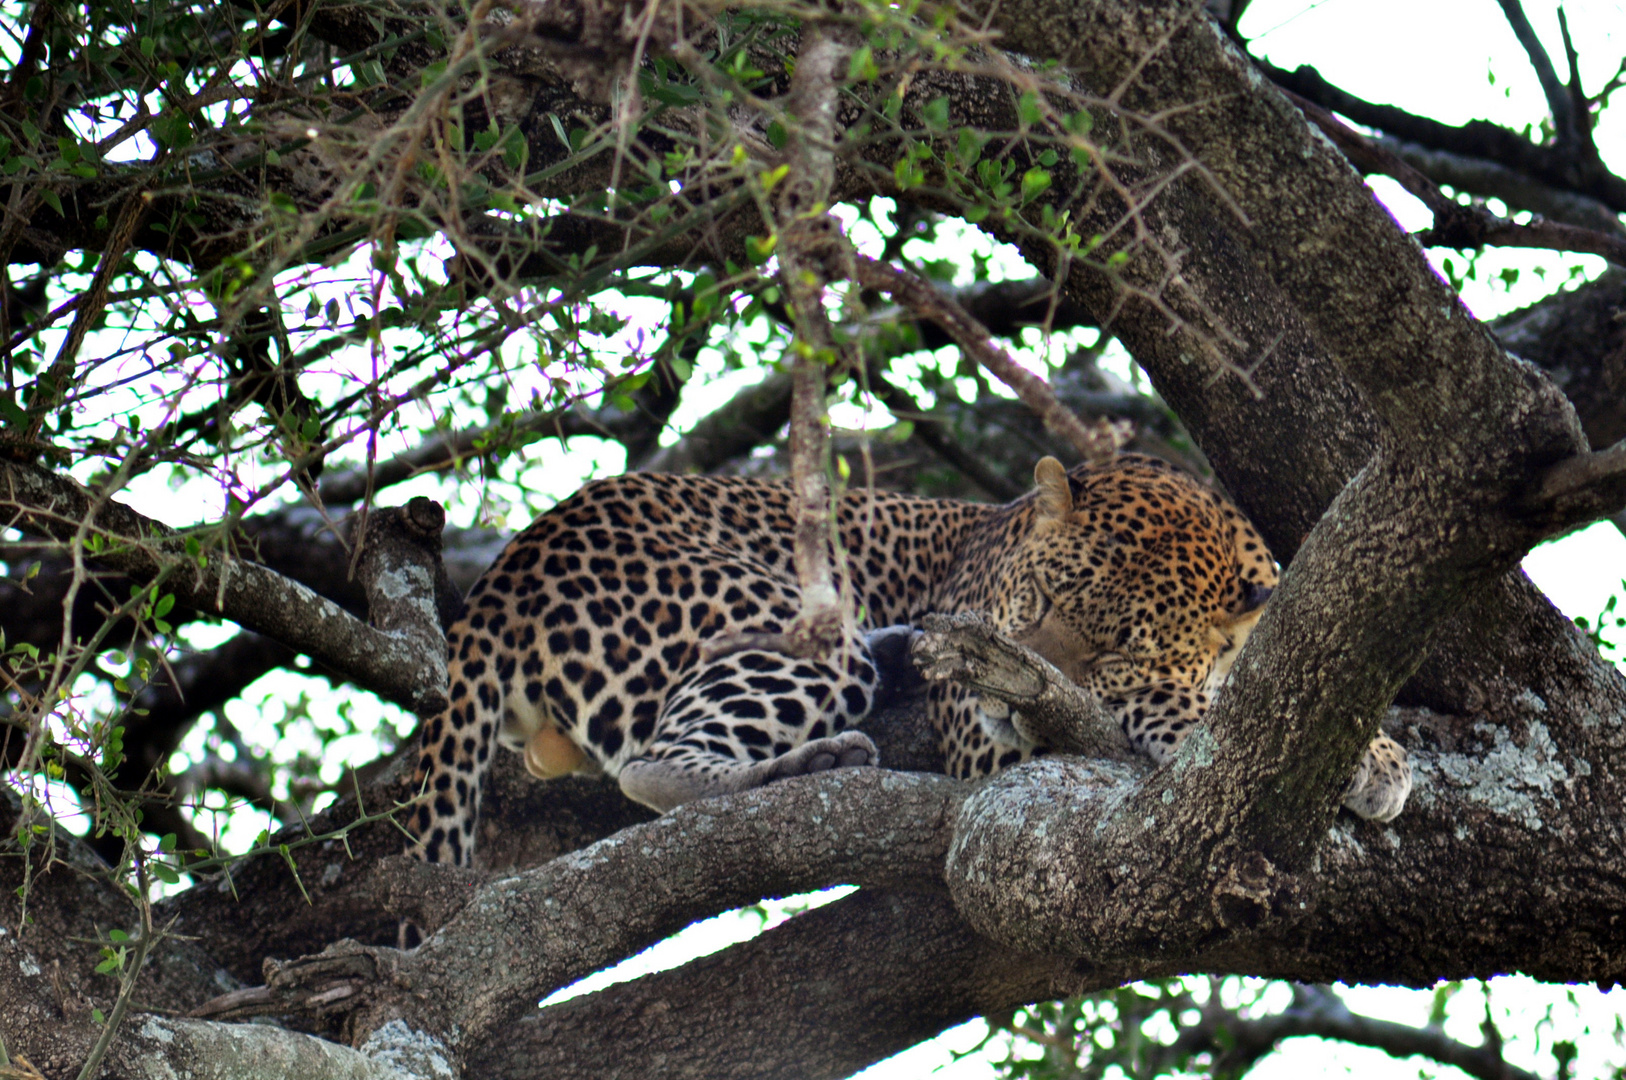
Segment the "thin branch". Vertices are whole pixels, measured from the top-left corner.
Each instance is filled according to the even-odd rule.
[[[849,604],[837,589],[830,548],[833,510],[828,479],[829,433],[826,399],[830,365],[844,355],[823,306],[825,282],[840,274],[848,250],[836,222],[827,213],[833,182],[837,86],[852,48],[851,30],[822,23],[805,24],[790,89],[788,113],[798,121],[791,136],[790,169],[777,207],[780,277],[794,322],[790,448],[795,507],[794,559],[803,608],[785,631],[778,647],[793,656],[825,658],[839,648],[850,622]]]
[[[1626,212],[1626,180],[1589,161],[1578,162],[1562,148],[1536,144],[1505,128],[1480,120],[1457,127],[1415,115],[1397,107],[1370,103],[1326,81],[1315,69],[1304,65],[1290,72],[1256,60],[1256,65],[1276,84],[1360,124],[1428,148],[1491,161],[1523,173],[1557,189],[1575,192],[1594,198],[1616,212]]]
[[[863,286],[884,291],[919,316],[939,324],[966,353],[1013,390],[1051,430],[1068,441],[1084,460],[1095,463],[1110,459],[1128,437],[1121,427],[1106,420],[1087,426],[1058,400],[1047,382],[1018,365],[1010,355],[992,341],[989,331],[952,299],[915,274],[860,255],[855,260],[857,278]]]
[[[1583,134],[1578,127],[1569,91],[1559,77],[1547,53],[1522,8],[1520,0],[1498,0],[1508,22],[1520,44],[1524,49],[1539,81],[1553,117],[1559,145],[1572,155],[1583,147]]]
[[[86,293],[86,298],[79,308],[50,368],[40,376],[29,398],[27,426],[20,436],[23,442],[32,443],[38,438],[46,417],[64,399],[72,384],[78,352],[91,326],[102,313],[114,278],[135,232],[150,207],[150,195],[141,191],[131,191],[124,199]]]
[[[641,467],[643,472],[705,473],[773,438],[789,419],[793,377],[786,373],[772,373],[760,382],[744,389],[696,423],[690,431],[675,443],[653,454]]]
[[[77,1080],[92,1080],[96,1075],[129,1009],[138,980],[154,941],[154,930],[149,892],[151,884],[144,867],[138,865],[136,900],[140,916],[139,936],[123,971],[118,994],[111,1012],[107,1017],[97,1041],[83,1064]]]
[[[1549,220],[1582,227],[1609,234],[1626,235],[1617,212],[1593,196],[1549,184],[1526,173],[1485,158],[1460,154],[1390,137],[1380,137],[1372,140],[1377,145],[1384,147],[1437,183],[1484,197],[1500,199],[1511,208],[1531,211]]]
[[[1500,1045],[1489,1040],[1478,1048],[1453,1039],[1437,1028],[1420,1028],[1355,1014],[1331,991],[1323,987],[1296,986],[1294,1004],[1282,1013],[1250,1020],[1218,1007],[1205,1011],[1200,1023],[1184,1030],[1178,1039],[1159,1056],[1172,1065],[1189,1055],[1206,1051],[1215,1054],[1214,1069],[1240,1075],[1288,1038],[1311,1036],[1376,1048],[1396,1058],[1423,1057],[1458,1069],[1479,1080],[1538,1080],[1538,1075],[1508,1063],[1500,1053]]]
[[[1548,521],[1555,533],[1567,531],[1575,526],[1604,517],[1619,514],[1626,505],[1626,439],[1605,450],[1571,457],[1560,462],[1547,472],[1529,501],[1530,510]]]
[[[1433,181],[1393,151],[1343,124],[1336,116],[1312,102],[1289,91],[1284,91],[1362,173],[1388,175],[1427,205],[1435,219],[1434,227],[1416,234],[1418,241],[1428,247],[1479,248],[1487,245],[1531,248],[1596,254],[1626,268],[1626,236],[1538,218],[1526,225],[1495,215],[1481,204],[1464,206],[1444,193]]]

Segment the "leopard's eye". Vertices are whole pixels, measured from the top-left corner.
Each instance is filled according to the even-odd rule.
[[[1103,652],[1094,657],[1090,662],[1095,667],[1104,669],[1132,665],[1130,659],[1121,653],[1111,652]]]

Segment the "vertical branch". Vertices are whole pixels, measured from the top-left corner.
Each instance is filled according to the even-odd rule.
[[[841,642],[847,611],[836,589],[831,558],[832,508],[828,481],[829,429],[825,403],[829,366],[841,353],[822,302],[828,280],[850,276],[851,255],[835,221],[826,213],[833,181],[837,86],[852,48],[849,30],[812,22],[806,23],[789,94],[788,114],[795,120],[787,149],[790,168],[776,208],[781,282],[795,325],[790,445],[796,512],[794,559],[803,598],[803,610],[786,634],[785,650],[799,656],[827,656]]]
[[[1549,56],[1539,40],[1519,0],[1498,0],[1510,27],[1524,49],[1541,86],[1552,114],[1558,144],[1572,155],[1581,145],[1580,128],[1577,122],[1571,91],[1560,79]]]

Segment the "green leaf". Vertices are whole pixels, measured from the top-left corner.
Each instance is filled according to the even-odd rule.
[[[1022,200],[1026,204],[1050,188],[1052,184],[1051,174],[1046,170],[1038,168],[1032,168],[1025,172],[1021,180]]]
[[[782,164],[771,170],[766,170],[760,173],[758,178],[764,192],[770,192],[787,176],[790,169],[789,164]]]
[[[1027,91],[1020,96],[1018,104],[1019,117],[1023,126],[1032,126],[1038,124],[1042,118],[1038,95],[1035,91]]]
[[[745,244],[747,256],[754,265],[765,263],[772,254],[777,244],[777,235],[771,235],[765,238],[750,236],[746,238]]]
[[[41,193],[42,200],[59,216],[66,217],[60,199],[55,192],[49,189],[44,189]]]
[[[858,49],[850,59],[848,77],[849,81],[864,82],[873,81],[879,77],[879,69],[875,62],[873,52],[870,46],[866,44]]]
[[[941,96],[928,103],[922,110],[922,118],[927,127],[934,132],[946,131],[950,124],[950,106],[949,99],[945,96]]]

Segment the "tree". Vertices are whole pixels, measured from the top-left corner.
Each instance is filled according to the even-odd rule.
[[[66,5],[43,0],[5,16],[3,290],[4,714],[9,775],[0,1037],[43,1075],[574,1075],[841,1076],[970,1016],[1190,972],[1427,984],[1517,970],[1551,981],[1617,984],[1623,971],[1621,785],[1626,683],[1516,569],[1532,545],[1626,507],[1619,271],[1487,329],[1362,186],[1361,172],[1392,175],[1434,213],[1423,244],[1533,246],[1623,257],[1626,190],[1591,134],[1619,78],[1586,96],[1572,47],[1560,77],[1515,0],[1502,3],[1549,97],[1550,131],[1445,126],[1249,58],[1238,3],[1213,18],[1189,0],[875,5],[352,4]],[[444,691],[439,634],[461,591],[496,550],[489,530],[451,530],[428,500],[375,501],[425,472],[508,491],[526,445],[588,433],[617,443],[630,469],[732,468],[783,428],[807,523],[827,511],[825,485],[885,474],[922,487],[1009,498],[1045,442],[1075,458],[1113,434],[1066,409],[1001,346],[1026,328],[1104,327],[1151,377],[1156,400],[1109,381],[1078,351],[1053,380],[1073,411],[1135,420],[1138,445],[1210,468],[1264,532],[1287,574],[1207,724],[1170,767],[1053,756],[976,788],[929,772],[842,771],[650,816],[599,783],[525,784],[507,761],[488,797],[479,871],[413,864],[384,818],[412,794],[399,760],[354,768],[319,814],[223,753],[176,777],[164,767],[189,728],[269,670],[304,670],[422,712]],[[861,890],[709,959],[537,1012],[537,998],[715,911],[841,882]],[[1420,783],[1390,827],[1336,817],[1337,792],[1381,724],[1409,747]],[[962,223],[1015,246],[1040,277],[956,290],[908,244]],[[706,349],[784,367],[659,445]],[[828,469],[826,398],[878,403],[908,422]],[[225,793],[282,816],[239,861],[215,842],[192,807]],[[1206,1012],[1175,1047],[1235,1068],[1290,1027],[1227,1044]],[[929,766],[907,702],[873,722],[887,763]],[[1377,1041],[1312,987],[1291,1010],[1303,1029]],[[950,341],[968,362],[911,380],[902,359]],[[441,931],[412,954],[389,948],[401,916]],[[802,566],[815,645],[830,573]],[[1022,423],[985,372],[1010,382],[1048,424]],[[70,788],[91,821],[82,839],[52,816]],[[920,403],[959,376],[979,382],[977,401]],[[1502,217],[1466,196],[1492,196],[1547,220]],[[873,255],[854,252],[842,220],[880,237]],[[213,500],[159,509],[166,483]],[[999,424],[1035,450],[997,449]],[[243,631],[197,648],[220,619]]]

